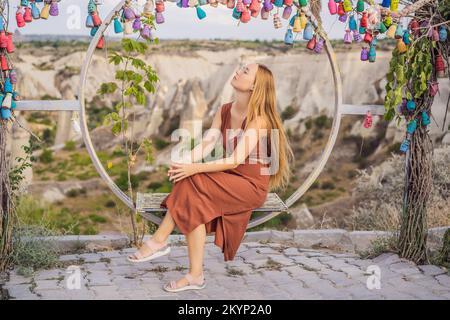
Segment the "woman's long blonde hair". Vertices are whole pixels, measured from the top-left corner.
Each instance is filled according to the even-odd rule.
[[[248,112],[244,130],[245,131],[249,122],[257,116],[265,119],[268,124],[268,135],[271,136],[271,129],[278,129],[278,141],[271,141],[272,149],[278,153],[278,171],[270,177],[269,189],[283,189],[287,187],[292,173],[290,166],[290,161],[294,159],[294,155],[289,143],[288,138],[285,132],[283,124],[276,107],[276,98],[275,83],[273,75],[271,71],[267,66],[258,63],[258,67],[253,92],[251,95],[249,102],[250,107]],[[271,156],[274,156],[273,151]]]

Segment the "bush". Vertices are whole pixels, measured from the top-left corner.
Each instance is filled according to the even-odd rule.
[[[281,118],[283,121],[286,120],[290,119],[294,117],[297,111],[296,109],[291,106],[289,106],[285,108],[281,114]]]
[[[53,151],[49,149],[44,149],[40,156],[39,157],[39,161],[47,164],[52,162],[53,160]]]
[[[58,260],[58,250],[55,240],[43,239],[42,237],[56,236],[55,231],[43,224],[40,225],[24,225],[16,228],[13,234],[13,253],[12,257],[14,265],[18,266],[18,273],[23,275],[28,276],[37,269],[49,268],[57,264]]]
[[[76,142],[72,140],[70,140],[65,142],[65,145],[63,149],[67,151],[74,151],[76,148]]]
[[[372,168],[370,174],[367,169],[360,171],[356,182],[356,186],[352,193],[354,197],[362,200],[353,211],[351,217],[345,222],[350,228],[361,230],[379,230],[394,231],[398,229],[400,222],[400,215],[402,208],[402,204],[404,180],[404,157],[399,155],[393,155],[393,157],[378,166]],[[450,163],[450,146],[434,150],[433,165],[433,183],[432,190],[428,204],[427,217],[427,221],[428,227],[446,226],[450,225],[450,192],[450,168],[448,164]]]

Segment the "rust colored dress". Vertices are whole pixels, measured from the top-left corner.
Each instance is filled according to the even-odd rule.
[[[260,173],[261,168],[271,165],[255,162],[249,163],[249,156],[246,161],[235,168],[223,171],[199,173],[183,179],[175,183],[171,192],[161,203],[159,207],[168,209],[180,231],[186,235],[201,224],[205,224],[206,232],[210,233],[215,232],[215,239],[214,244],[220,247],[224,256],[224,261],[233,260],[242,240],[253,210],[262,206],[267,198],[270,175]],[[226,129],[231,129],[230,124],[232,102],[223,105],[221,115],[222,122],[221,127],[223,146],[225,151],[227,150]],[[233,138],[233,150],[237,146],[237,136]],[[260,146],[261,139],[257,146],[257,155],[260,156]],[[268,156],[270,156],[270,139],[267,139],[268,143]],[[245,118],[240,129],[244,129]]]

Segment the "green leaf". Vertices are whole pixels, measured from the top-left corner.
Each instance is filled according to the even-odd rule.
[[[115,92],[117,88],[117,84],[114,82],[109,82],[107,83],[102,83],[100,87],[101,88],[97,90],[97,94],[103,95],[106,94],[110,94]]]

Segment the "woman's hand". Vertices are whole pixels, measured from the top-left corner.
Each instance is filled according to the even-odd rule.
[[[169,181],[172,181],[177,182],[183,179],[200,172],[198,163],[180,163],[172,162],[169,169],[167,174],[169,177]]]

